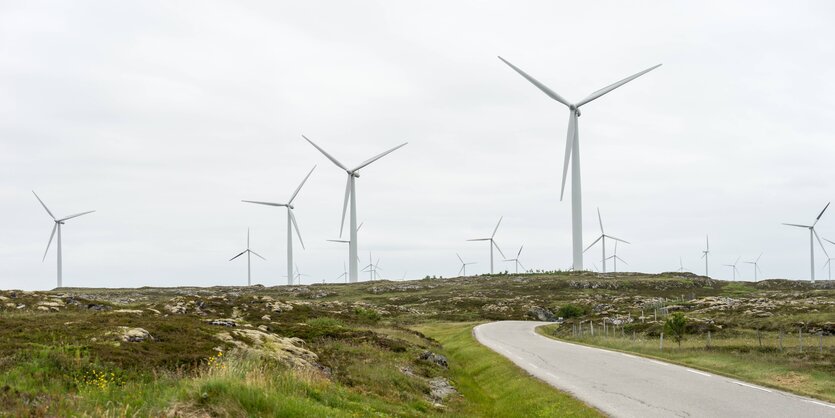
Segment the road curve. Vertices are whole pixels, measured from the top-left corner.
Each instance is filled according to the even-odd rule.
[[[799,396],[680,366],[617,352],[558,341],[536,334],[534,328],[548,323],[529,321],[502,321],[479,325],[473,331],[475,337],[482,344],[506,357],[531,374],[614,417],[734,417],[835,417],[835,405],[825,402]]]

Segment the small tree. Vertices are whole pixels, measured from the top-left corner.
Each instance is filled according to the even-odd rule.
[[[687,320],[683,313],[679,312],[674,312],[666,321],[664,327],[665,332],[672,337],[677,343],[680,349],[681,346],[681,342],[684,338],[686,324]]]

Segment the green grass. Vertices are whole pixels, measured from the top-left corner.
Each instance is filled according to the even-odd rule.
[[[712,335],[710,348],[707,348],[706,335],[687,335],[679,348],[673,340],[665,338],[663,351],[659,348],[659,336],[648,337],[638,334],[634,340],[627,329],[625,337],[603,336],[598,335],[577,337],[572,336],[570,326],[560,328],[557,324],[538,328],[539,333],[549,337],[582,344],[612,349],[667,361],[742,380],[832,402],[835,402],[835,348],[833,344],[834,337],[825,337],[822,354],[819,349],[817,336],[806,336],[802,353],[797,335],[784,335],[782,352],[779,348],[778,333],[767,332],[761,333],[763,344],[761,348],[756,332],[751,330],[737,330],[727,336],[720,333]]]
[[[601,413],[576,399],[531,376],[505,358],[478,343],[472,335],[472,329],[475,324],[446,323],[417,326],[415,329],[433,338],[443,345],[444,351],[449,356],[452,376],[457,388],[468,402],[460,407],[465,416],[499,417],[601,417]]]

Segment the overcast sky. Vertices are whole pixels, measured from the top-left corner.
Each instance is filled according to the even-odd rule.
[[[30,193],[34,189],[58,217],[93,209],[98,212],[68,221],[63,229],[65,286],[123,286],[234,285],[246,283],[246,260],[227,261],[246,247],[246,227],[252,228],[252,248],[268,260],[253,260],[253,281],[267,285],[285,284],[285,209],[243,204],[240,199],[285,201],[314,163],[319,165],[294,203],[306,250],[297,247],[296,259],[305,281],[335,281],[347,259],[347,247],[325,241],[338,236],[345,174],[300,137],[305,134],[350,167],[406,140],[410,144],[363,169],[357,183],[360,254],[365,265],[371,250],[385,278],[452,276],[460,269],[455,253],[475,263],[467,272],[482,273],[489,269],[488,246],[465,239],[489,236],[500,215],[505,218],[495,238],[508,257],[524,245],[521,260],[527,268],[566,269],[571,265],[570,200],[558,201],[568,112],[495,58],[500,54],[573,102],[614,81],[661,62],[663,66],[584,107],[580,121],[585,243],[599,235],[595,210],[599,206],[607,232],[633,243],[618,249],[631,271],[658,272],[685,268],[701,274],[705,234],[711,234],[711,277],[730,279],[729,263],[761,257],[765,277],[809,279],[809,238],[806,230],[782,226],[780,222],[811,223],[826,203],[834,198],[835,116],[835,6],[830,2],[644,2],[637,6],[620,2],[359,2],[212,2],[49,2],[0,0],[0,288],[47,289],[55,286],[55,248],[41,261],[53,222]],[[835,241],[835,207],[819,223],[820,234]],[[816,247],[817,278],[826,278],[824,253]],[[600,267],[599,248],[586,253],[586,268]],[[740,262],[741,278],[752,279],[752,268]]]

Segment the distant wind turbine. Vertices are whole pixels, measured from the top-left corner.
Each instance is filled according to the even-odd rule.
[[[247,256],[247,285],[251,287],[251,255],[253,254],[262,259],[262,260],[266,260],[265,258],[250,249],[250,231],[248,227],[247,232],[247,245],[246,249],[229,260],[232,261],[237,258],[244,254],[248,255]]]
[[[336,279],[338,281],[341,279],[345,278],[346,284],[348,275],[347,268],[344,262],[343,264],[343,273],[339,275]]]
[[[680,273],[684,272],[683,261],[681,256],[680,259],[680,265],[678,271]]]
[[[758,272],[761,272],[761,268],[760,270],[758,263],[763,254],[762,252],[754,261],[746,261],[743,263],[753,265],[754,275],[754,281],[757,282],[758,280]]]
[[[293,211],[294,207],[292,203],[297,196],[302,187],[315,169],[315,164],[310,171],[295,190],[287,203],[277,203],[257,201],[243,200],[243,202],[270,206],[287,208],[287,271],[288,285],[292,285],[294,276],[293,269],[293,238],[292,229],[295,228],[296,234],[303,249],[305,248]]]
[[[660,66],[661,64],[656,65],[617,82],[594,92],[585,98],[575,103],[571,103],[537,80],[501,57],[497,57],[552,99],[568,107],[570,114],[564,161],[561,194],[561,201],[564,193],[569,161],[572,163],[572,231],[573,253],[573,267],[575,271],[583,271],[582,208],[580,173],[579,135],[578,118],[581,114],[580,107],[600,97],[650,71]]]
[[[709,278],[709,252],[710,254],[709,245],[709,238],[706,234],[706,245],[705,250],[702,251],[702,257],[705,261],[705,276]]]
[[[374,280],[378,279],[378,270],[382,270],[379,267],[380,258],[378,257],[376,264],[372,262],[372,256],[369,251],[369,264],[362,269],[362,271],[368,271],[370,275],[370,280]]]
[[[819,243],[819,244],[826,255],[829,256],[814,228],[826,210],[829,206],[831,202],[829,202],[823,209],[812,224],[813,225],[802,225],[798,224],[782,223],[784,225],[809,229],[810,233],[810,246],[811,268],[811,282],[814,283],[815,279],[814,251],[814,242],[816,237]]]
[[[461,276],[463,271],[463,276],[466,277],[466,266],[468,265],[477,264],[474,262],[466,263],[460,256],[460,255],[456,253],[456,255],[461,263],[461,267],[458,272],[458,275]]]
[[[597,209],[601,234],[601,235],[586,248],[582,251],[584,253],[594,246],[598,241],[602,241],[602,272],[606,274],[606,239],[608,238],[613,240],[617,242],[622,242],[628,244],[630,243],[628,242],[610,235],[605,234],[602,223],[602,218],[600,214],[599,208]]]
[[[606,259],[611,259],[613,262],[613,272],[617,274],[617,261],[620,261],[628,265],[628,263],[620,257],[617,254],[618,243],[619,242],[615,241],[614,254]]]
[[[358,264],[356,260],[358,256],[357,235],[357,220],[355,179],[360,176],[359,170],[390,153],[408,144],[408,142],[399,145],[375,156],[370,158],[353,169],[348,168],[302,134],[303,138],[318,150],[338,167],[346,171],[348,176],[343,205],[342,220],[340,226],[340,236],[341,238],[344,225],[346,211],[350,200],[351,215],[349,220],[350,224],[349,257],[349,282],[357,282],[358,278]]]
[[[522,266],[524,271],[525,268],[521,263],[519,260],[523,247],[524,246],[520,246],[520,248],[518,252],[516,257],[511,259],[506,259],[503,261],[510,262],[514,262],[515,264],[515,273],[518,274],[518,270],[520,265]]]
[[[736,279],[736,274],[738,271],[737,265],[739,261],[740,257],[738,257],[736,261],[732,264],[725,264],[724,266],[730,267],[732,268],[733,276],[733,281],[737,280]]]
[[[828,280],[831,280],[831,273],[832,261],[834,258],[827,256],[827,261],[824,265],[824,267],[828,267]],[[835,243],[831,240],[824,238],[823,239],[831,244],[835,245]]]
[[[53,219],[54,224],[45,252],[42,261],[42,263],[45,259],[52,241],[55,236],[57,231],[57,281],[57,286],[58,288],[62,287],[62,226],[67,220],[91,213],[95,212],[95,210],[83,212],[65,217],[60,219],[55,217],[45,204],[34,191],[32,191],[36,198],[44,208],[48,214]]]
[[[502,257],[506,257],[505,256],[495,241],[494,238],[503,218],[501,216],[492,234],[489,238],[470,239],[466,241],[490,241],[490,273],[493,274],[494,272],[494,262],[493,247],[498,250]]]

